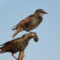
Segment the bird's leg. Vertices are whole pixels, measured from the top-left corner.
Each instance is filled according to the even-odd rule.
[[[21,51],[19,54],[18,60],[23,60],[24,56],[24,51]]]
[[[12,52],[12,56],[17,60],[17,59]]]
[[[14,32],[13,37],[15,37],[18,33],[22,31],[22,28],[20,27],[19,26],[17,30],[16,28],[15,34]]]

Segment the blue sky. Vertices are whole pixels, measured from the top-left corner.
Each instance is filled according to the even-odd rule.
[[[13,31],[11,30],[13,26],[14,26],[20,21],[29,15],[33,13],[34,13],[35,10],[41,8],[48,12],[48,15],[45,15],[43,19],[43,21],[39,27],[33,30],[32,31],[37,33],[39,37],[39,42],[37,43],[34,42],[33,39],[31,40],[28,46],[25,51],[25,56],[24,60],[60,60],[60,0],[0,0],[0,44],[1,44],[14,38],[12,38]],[[5,54],[0,54],[0,60],[15,60],[11,55],[10,53],[3,53]],[[25,31],[24,31],[20,33],[16,36],[19,37],[26,33]],[[18,57],[18,54],[16,54],[14,55]]]

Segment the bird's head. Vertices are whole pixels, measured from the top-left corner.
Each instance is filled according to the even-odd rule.
[[[36,33],[34,32],[30,32],[30,36],[35,39],[33,40],[36,42],[38,42],[38,37]]]
[[[22,36],[23,39],[24,37],[24,40],[28,40],[29,41],[32,37],[36,43],[37,41],[38,43],[38,37],[36,33],[35,32],[31,32],[29,33],[28,33]]]
[[[42,17],[45,13],[46,14],[48,13],[46,12],[42,9],[37,9],[35,12],[35,14]]]

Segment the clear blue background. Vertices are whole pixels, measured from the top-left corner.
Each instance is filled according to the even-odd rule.
[[[34,42],[33,39],[31,40],[28,46],[25,51],[25,56],[24,60],[60,60],[60,0],[0,0],[0,45],[7,41],[12,40],[10,39],[14,39],[12,37],[13,31],[11,30],[13,26],[14,26],[20,21],[24,18],[33,13],[34,13],[35,10],[41,8],[48,12],[48,15],[44,15],[44,17],[43,21],[39,27],[31,31],[33,31],[37,33],[39,37],[39,42],[37,43]],[[0,54],[0,60],[15,60],[11,55],[10,53],[3,53],[5,54]],[[26,33],[25,31],[24,31],[20,33],[16,36],[19,37]],[[18,57],[18,54],[16,54],[14,55]]]

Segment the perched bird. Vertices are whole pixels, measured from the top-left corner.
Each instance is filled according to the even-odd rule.
[[[12,55],[15,59],[16,57],[15,58],[14,53],[19,52],[20,52],[21,56],[21,60],[23,59],[24,55],[24,51],[28,44],[28,43],[31,39],[32,37],[36,43],[37,41],[38,43],[38,37],[35,32],[32,32],[28,33],[24,35],[21,37],[15,39],[7,42],[1,45],[0,46],[1,46],[0,49],[0,54],[7,52],[11,52]]]
[[[42,21],[43,15],[48,13],[46,12],[42,9],[37,9],[33,14],[27,17],[20,22],[15,26],[14,27],[12,30],[16,30],[14,34],[13,35],[14,38],[19,32],[24,31],[31,31],[31,30],[36,28]]]

